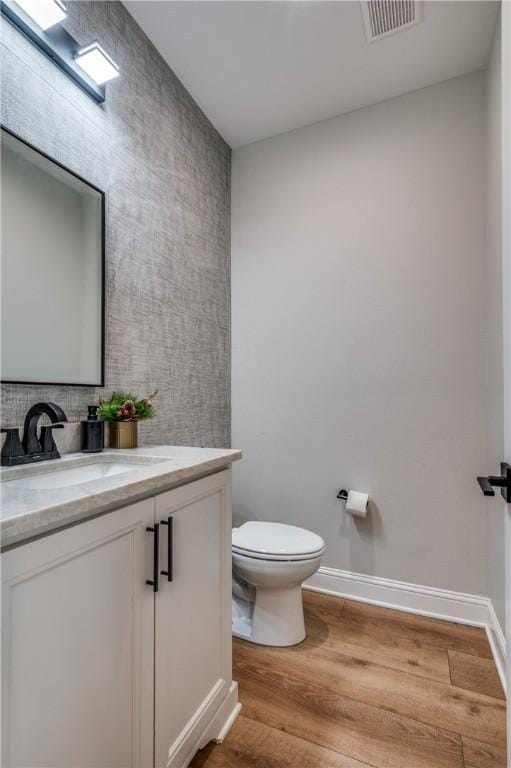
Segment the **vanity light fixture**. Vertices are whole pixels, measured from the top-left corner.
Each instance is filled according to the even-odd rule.
[[[66,18],[66,7],[63,0],[0,0],[0,8],[2,15],[6,18],[35,45],[41,50],[58,66],[83,90],[97,102],[102,103],[105,99],[105,83],[120,74],[119,68],[97,42],[90,43],[83,48],[59,22]]]
[[[20,6],[23,10],[42,30],[46,30],[58,23],[62,21],[66,18],[66,7],[62,0],[16,0],[16,5]]]
[[[113,60],[104,50],[96,40],[80,49],[75,57],[75,61],[98,85],[102,85],[110,80],[119,76],[119,67]]]

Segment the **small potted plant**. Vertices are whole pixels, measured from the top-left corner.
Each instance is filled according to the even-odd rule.
[[[108,401],[100,400],[97,412],[98,418],[109,423],[109,448],[135,448],[138,444],[138,421],[154,416],[154,410],[153,401],[157,394],[156,390],[143,400],[132,394],[120,392],[114,392]]]

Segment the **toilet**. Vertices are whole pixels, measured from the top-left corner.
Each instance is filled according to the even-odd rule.
[[[306,635],[304,621],[301,584],[318,570],[325,545],[323,539],[315,533],[298,527],[276,523],[255,521],[245,523],[232,531],[232,554],[233,576],[232,607],[232,635],[257,644],[275,646],[291,646],[303,641]]]

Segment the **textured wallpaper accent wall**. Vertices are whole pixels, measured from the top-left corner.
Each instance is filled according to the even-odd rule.
[[[106,104],[98,106],[6,21],[2,21],[2,86],[1,119],[5,126],[104,190],[106,194],[107,319],[106,324],[106,390],[81,387],[3,385],[2,390],[2,419],[5,424],[19,424],[29,405],[42,399],[59,402],[71,420],[84,416],[87,404],[115,388],[126,388],[142,394],[158,388],[158,416],[140,426],[141,442],[220,446],[230,445],[230,155],[229,148],[120,2],[78,2],[69,3],[66,27],[81,44],[97,38],[121,67],[122,76],[107,88]]]

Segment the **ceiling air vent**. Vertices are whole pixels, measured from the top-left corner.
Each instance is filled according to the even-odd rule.
[[[423,3],[418,0],[362,0],[361,4],[365,27],[368,40],[372,42],[415,25],[422,21],[422,7]]]

